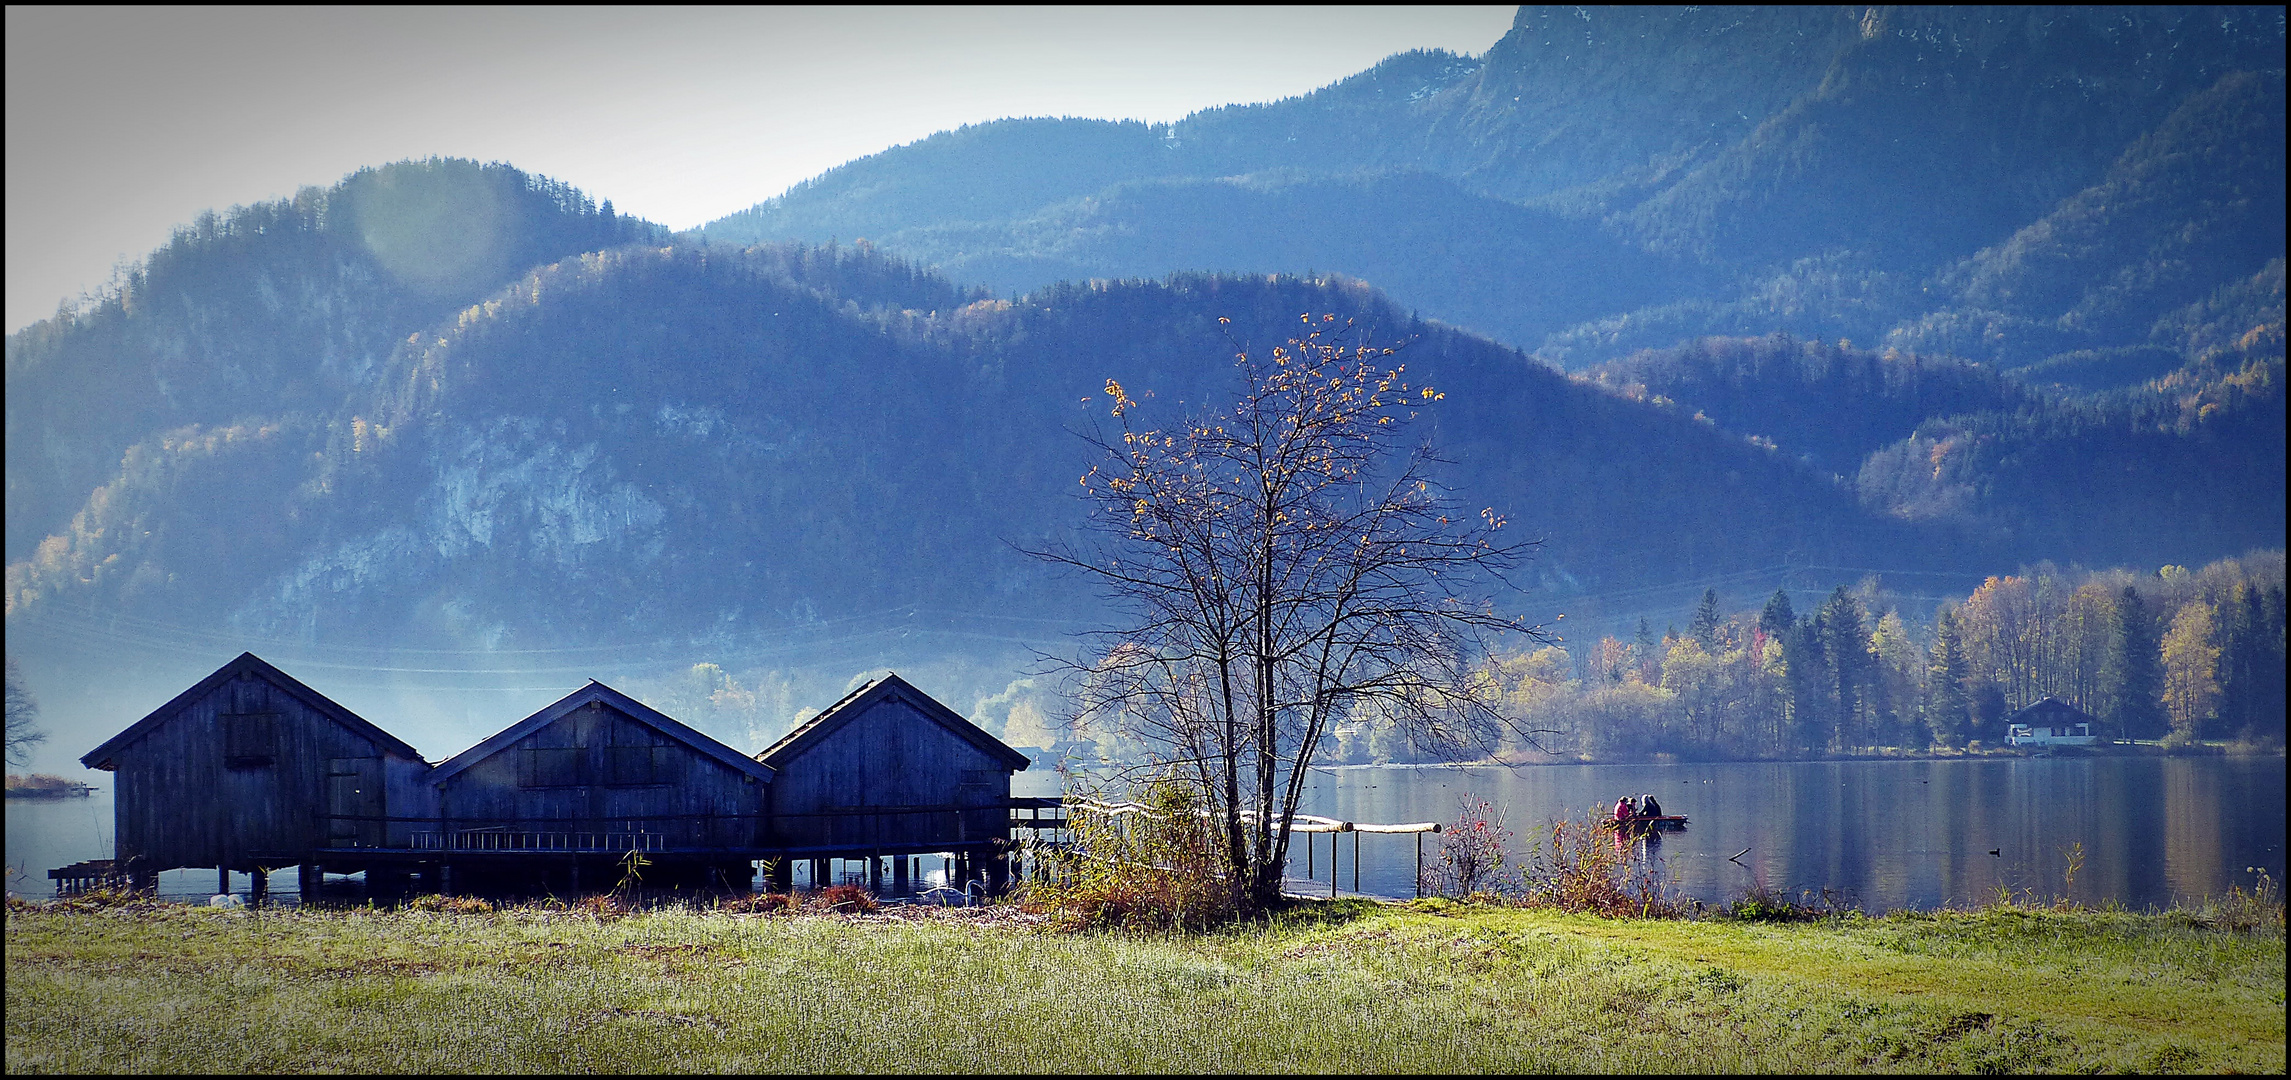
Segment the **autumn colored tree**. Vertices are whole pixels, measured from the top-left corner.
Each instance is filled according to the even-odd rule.
[[[1306,333],[1264,355],[1235,344],[1242,391],[1231,408],[1200,413],[1167,427],[1148,426],[1141,403],[1116,381],[1106,383],[1115,429],[1087,435],[1102,458],[1081,480],[1095,542],[1033,552],[1089,576],[1128,619],[1093,637],[1099,646],[1075,671],[1083,676],[1079,713],[1119,725],[1152,748],[1151,773],[1188,784],[1217,824],[1237,906],[1260,909],[1279,899],[1293,816],[1325,739],[1338,722],[1365,717],[1394,728],[1419,747],[1485,751],[1506,731],[1532,742],[1535,734],[1501,712],[1500,686],[1483,672],[1493,638],[1514,634],[1542,642],[1540,630],[1495,612],[1486,596],[1534,547],[1502,539],[1502,518],[1491,509],[1469,510],[1433,481],[1438,461],[1427,442],[1404,443],[1406,422],[1443,395],[1406,381],[1404,367],[1384,365],[1395,349],[1367,345],[1351,325],[1306,316]]]
[[[2217,665],[2220,649],[2214,642],[2214,622],[2210,605],[2199,598],[2184,604],[2172,619],[2171,627],[2162,641],[2162,664],[2164,672],[2163,701],[2175,733],[2192,737],[2203,733],[2202,728],[2214,715],[2218,698]]]

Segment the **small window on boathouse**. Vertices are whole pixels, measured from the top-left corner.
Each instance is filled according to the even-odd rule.
[[[277,713],[230,713],[221,715],[224,739],[224,763],[227,769],[240,770],[264,768],[273,765],[277,754]]]

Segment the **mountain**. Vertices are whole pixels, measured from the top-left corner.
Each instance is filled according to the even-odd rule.
[[[1061,280],[1158,279],[1177,267],[1256,275],[1342,266],[1404,304],[1445,303],[1448,317],[1466,325],[1520,330],[1570,324],[1597,316],[1619,300],[1639,305],[1674,299],[1688,288],[1694,271],[1615,240],[1593,223],[1470,193],[1451,180],[1421,171],[1323,176],[1265,173],[1235,178],[1138,180],[989,226],[963,223],[918,227],[881,236],[878,243],[959,280],[979,282],[1007,295],[1022,294]]]
[[[380,680],[371,649],[410,653],[385,669],[431,674],[465,660],[550,685],[636,665],[673,673],[679,711],[770,699],[780,719],[860,665],[934,663],[987,707],[1018,717],[1020,653],[1098,618],[1097,600],[1020,552],[1078,527],[1073,487],[1107,379],[1119,379],[1164,423],[1232,395],[1234,347],[1270,348],[1306,318],[1331,313],[1447,395],[1417,426],[1449,461],[1443,480],[1543,544],[1508,605],[1593,631],[1721,589],[1810,591],[1870,573],[1970,583],[2016,563],[2192,564],[2284,543],[2284,101],[2281,14],[2243,9],[1694,9],[1527,9],[1485,57],[1409,52],[1300,99],[1206,111],[1173,125],[1037,119],[972,126],[850,163],[743,213],[680,237],[511,166],[438,159],[362,170],[331,189],[201,217],[94,303],[9,336],[6,349],[7,618],[12,644],[65,641],[106,670],[135,650],[288,647]]]
[[[2158,552],[2201,548],[2215,555],[2273,545],[2282,532],[2285,503],[2284,352],[2280,314],[2272,322],[2139,389],[2091,396],[2030,384],[1985,364],[1787,338],[1707,339],[1606,362],[1578,376],[1628,398],[1664,404],[1740,437],[1774,443],[1814,472],[1839,475],[1871,509],[1904,521],[1951,525],[2007,550],[2090,566],[2135,564]]]
[[[1820,472],[1852,475],[1867,456],[1927,422],[1956,415],[2041,409],[2050,405],[2047,397],[1990,367],[1951,358],[1862,350],[1832,342],[1800,342],[1781,334],[1762,338],[1709,338],[1662,350],[1647,350],[1593,367],[1582,374],[1599,385],[1631,398],[1669,400],[1706,416],[1723,430],[1777,442]]]
[[[852,162],[695,233],[732,244],[864,238],[953,275],[1015,293],[1073,276],[1158,278],[1175,271],[1341,273],[1375,284],[1424,315],[1483,333],[1572,369],[1709,334],[1844,338],[2020,366],[2093,350],[2150,350],[2158,321],[2283,255],[2283,25],[2278,13],[2258,8],[1705,8],[1522,8],[1511,31],[1481,58],[1415,51],[1298,99],[1206,110],[1170,125],[1039,119],[980,124]],[[2161,358],[2147,351],[2125,363],[2085,363],[2082,377],[2153,375]]]
[[[31,326],[6,338],[6,555],[22,558],[44,537],[61,531],[90,492],[118,474],[128,447],[185,425],[229,425],[247,418],[334,412],[354,392],[371,388],[396,344],[533,268],[573,254],[664,235],[655,225],[619,216],[564,185],[499,165],[432,159],[358,171],[328,190],[307,188],[293,198],[202,216],[136,267],[90,309]]]
[[[339,411],[185,427],[138,444],[65,530],[8,570],[11,613],[86,605],[153,620],[196,611],[254,636],[553,647],[605,635],[649,638],[806,621],[902,605],[1068,615],[1088,605],[1006,543],[1038,544],[1072,526],[1067,488],[1091,463],[1073,435],[1109,377],[1153,395],[1167,420],[1232,392],[1227,329],[1260,346],[1279,342],[1301,312],[1338,314],[1374,341],[1401,343],[1409,371],[1449,396],[1426,430],[1455,461],[1453,484],[1547,542],[1533,572],[1563,590],[1643,584],[1651,566],[1720,573],[1769,565],[1800,549],[1860,562],[1920,550],[1918,529],[1869,515],[1848,489],[1749,442],[1571,379],[1487,340],[1412,319],[1376,292],[1337,280],[1187,276],[1165,282],[1051,286],[1017,302],[985,300],[869,249],[625,247],[550,264],[392,351],[370,390]]]

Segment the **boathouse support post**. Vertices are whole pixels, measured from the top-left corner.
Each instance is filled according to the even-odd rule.
[[[910,890],[910,879],[909,875],[910,861],[909,856],[902,855],[894,858],[893,867],[893,892],[898,895],[906,895]]]
[[[318,898],[323,872],[320,864],[306,860],[297,867],[297,883],[303,904],[310,904]]]
[[[267,901],[269,889],[268,874],[267,868],[258,866],[251,873],[250,906],[260,907]]]
[[[867,858],[867,887],[870,894],[881,894],[881,869],[882,859],[879,854],[871,853]]]
[[[218,867],[218,893],[228,895],[231,891],[231,872],[228,867]]]

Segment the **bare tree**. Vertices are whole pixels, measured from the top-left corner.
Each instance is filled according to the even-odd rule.
[[[39,707],[36,700],[25,686],[17,663],[11,657],[5,659],[6,762],[12,766],[26,766],[32,749],[46,740],[48,734],[36,726]]]
[[[1120,431],[1086,434],[1105,459],[1083,479],[1095,543],[1030,552],[1092,576],[1127,622],[1093,636],[1094,654],[1079,664],[1078,722],[1117,727],[1154,749],[1147,771],[1193,784],[1222,828],[1224,855],[1237,904],[1259,908],[1278,900],[1293,819],[1322,739],[1339,721],[1360,715],[1396,725],[1414,742],[1457,754],[1488,749],[1504,730],[1536,736],[1498,711],[1496,686],[1482,673],[1492,634],[1545,639],[1539,629],[1498,614],[1481,594],[1526,557],[1534,543],[1498,543],[1503,520],[1491,510],[1468,513],[1429,474],[1440,462],[1427,443],[1403,444],[1406,421],[1444,395],[1403,381],[1404,368],[1382,366],[1396,350],[1330,340],[1356,334],[1325,317],[1266,358],[1235,345],[1244,390],[1231,409],[1192,417],[1168,431],[1140,424],[1138,403],[1115,381],[1106,385]]]

